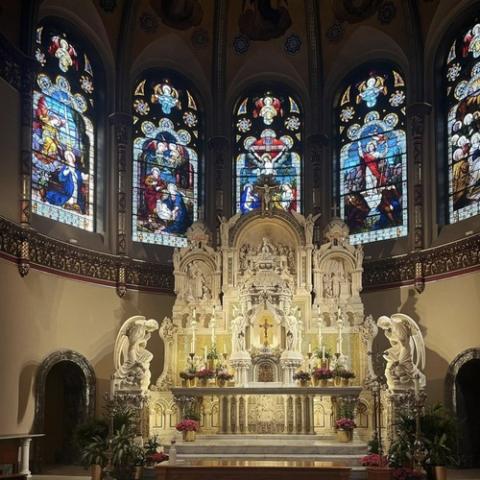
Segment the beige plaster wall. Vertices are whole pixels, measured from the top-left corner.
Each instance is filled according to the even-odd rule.
[[[457,355],[469,348],[480,346],[480,271],[427,283],[424,292],[420,295],[416,293],[413,287],[406,287],[363,294],[366,313],[371,313],[376,320],[381,314],[391,314],[399,312],[409,315],[418,322],[424,335],[427,353],[426,363],[427,389],[429,402],[444,402],[444,382],[448,367]]]
[[[37,367],[50,353],[62,349],[72,349],[84,355],[94,368],[97,379],[97,409],[99,409],[103,394],[108,391],[108,380],[113,370],[113,347],[119,327],[130,316],[140,314],[161,321],[171,310],[173,303],[172,296],[152,293],[128,292],[126,298],[120,299],[112,288],[74,280],[33,270],[23,280],[18,273],[16,265],[0,258],[0,434],[29,432],[32,426],[34,415],[33,383]],[[155,355],[152,367],[152,379],[156,379],[161,372],[162,345],[159,337],[154,336],[149,345]]]

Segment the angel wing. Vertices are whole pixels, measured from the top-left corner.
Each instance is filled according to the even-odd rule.
[[[115,343],[114,352],[114,365],[115,371],[119,369],[122,364],[122,359],[126,358],[128,346],[128,338],[127,333],[131,326],[132,326],[138,321],[145,321],[147,317],[141,316],[133,316],[128,319],[124,322],[117,335]]]
[[[425,367],[425,361],[426,355],[424,339],[420,329],[416,322],[412,318],[405,314],[397,313],[398,314],[393,314],[391,318],[393,322],[398,323],[405,325],[410,333],[410,346],[412,351],[414,355],[414,362],[416,367],[422,372]]]

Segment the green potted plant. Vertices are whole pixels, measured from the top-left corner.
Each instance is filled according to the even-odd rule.
[[[421,420],[421,429],[427,453],[425,467],[429,478],[437,480],[446,480],[447,476],[447,465],[452,465],[456,463],[456,459],[454,455],[456,447],[456,442],[457,434],[455,421],[450,413],[440,403],[427,409]]]
[[[219,358],[216,346],[215,344],[212,344],[209,349],[207,354],[208,368],[209,369],[213,370],[215,367],[215,361]]]
[[[94,435],[89,442],[84,444],[81,450],[81,461],[83,465],[90,468],[91,476],[92,480],[101,480],[102,469],[106,462],[106,458],[107,444],[105,438],[98,435]]]
[[[114,469],[114,477],[119,480],[130,480],[133,474],[134,458],[135,450],[134,437],[135,435],[132,429],[127,425],[122,425],[119,429],[115,431],[111,438],[112,462]]]
[[[130,455],[132,460],[133,466],[133,480],[141,480],[143,477],[143,473],[144,467],[146,463],[146,457],[147,457],[145,449],[139,445],[133,445],[129,448],[131,448]]]

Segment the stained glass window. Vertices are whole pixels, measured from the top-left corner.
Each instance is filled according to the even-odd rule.
[[[449,222],[453,223],[480,213],[480,20],[477,20],[470,28],[463,31],[451,45],[446,61],[447,115],[448,161],[448,174]]]
[[[395,238],[407,235],[407,166],[405,120],[406,91],[403,76],[394,68],[377,66],[373,67],[365,66],[356,72],[355,80],[342,90],[337,107],[338,147],[338,182],[341,216],[350,228],[351,240],[352,244],[365,243]]]
[[[89,231],[94,231],[95,143],[95,81],[94,72],[87,52],[64,31],[46,24],[37,28],[36,35],[35,56],[38,68],[33,94],[32,151],[32,212]]]
[[[180,80],[157,74],[150,74],[141,79],[135,86],[133,100],[134,125],[133,158],[133,241],[178,247],[185,246],[187,242],[185,234],[189,226],[197,219],[199,194],[199,112],[194,97]]]
[[[270,207],[291,211],[301,211],[301,191],[302,113],[298,103],[293,96],[272,90],[265,89],[243,98],[238,103],[234,112],[235,158],[236,174],[236,211],[244,214],[261,207],[261,197],[267,193],[270,197]]]

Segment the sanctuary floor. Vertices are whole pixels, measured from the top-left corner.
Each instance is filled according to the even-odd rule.
[[[80,466],[70,465],[52,465],[54,466],[49,466],[44,469],[44,474],[40,475],[33,475],[31,480],[89,480],[90,478],[87,470]],[[464,470],[452,469],[448,471],[448,480],[480,480],[480,469],[474,469]],[[355,479],[363,479],[367,477],[362,473],[364,472],[354,469],[350,478]]]

